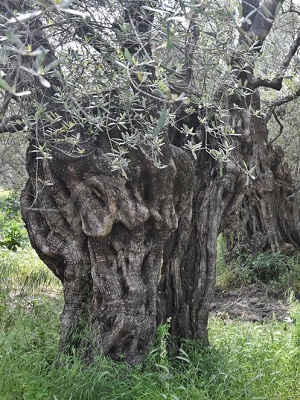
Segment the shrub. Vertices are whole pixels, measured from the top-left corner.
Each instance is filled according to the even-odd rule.
[[[287,292],[293,292],[296,298],[300,300],[300,255],[288,256],[279,251],[273,252],[270,250],[253,255],[244,251],[237,251],[235,258],[228,261],[226,258],[226,242],[223,236],[219,236],[218,243],[217,278],[217,287],[225,290],[229,288],[257,282],[270,283],[282,291]]]
[[[290,267],[288,261],[287,257],[283,254],[279,252],[273,252],[270,250],[263,252],[254,255],[247,253],[240,254],[233,262],[234,267],[239,278],[240,279],[248,283],[258,282],[268,283],[275,280],[275,281],[279,279],[279,277],[287,273]]]
[[[28,236],[23,223],[21,219],[20,210],[19,194],[15,192],[11,192],[6,198],[1,205],[0,214],[0,246],[6,248],[10,250],[16,251],[18,247],[24,247],[28,242]]]
[[[4,202],[4,206],[2,206],[4,212],[6,217],[10,219],[19,219],[20,217],[20,194],[17,192],[11,192],[7,197]]]
[[[16,251],[18,247],[24,247],[28,242],[28,238],[27,233],[22,223],[18,221],[14,220],[6,223],[2,229],[0,233],[0,246],[6,247],[7,249],[11,250]]]

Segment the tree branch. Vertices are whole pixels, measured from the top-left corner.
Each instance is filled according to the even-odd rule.
[[[242,82],[244,86],[249,86],[252,90],[258,86],[253,87],[253,83],[254,79],[253,74],[254,65],[250,65],[249,61],[246,61],[244,57],[245,53],[255,54],[261,52],[262,46],[273,25],[275,18],[275,14],[278,6],[286,0],[267,0],[263,1],[253,0],[242,0],[242,15],[244,19],[241,27],[237,26],[240,33],[239,42],[241,43],[242,47],[241,51],[236,53],[232,58],[231,64],[237,72],[236,73],[236,78]]]
[[[150,42],[150,35],[154,18],[154,11],[147,8],[148,7],[155,8],[158,0],[128,0],[125,9],[125,15],[124,19],[126,24],[130,25],[133,31],[131,35],[130,34],[126,36],[126,39],[123,44],[124,48],[127,48],[132,55],[142,55],[150,60],[152,53]]]
[[[278,6],[283,4],[285,0],[267,0],[260,2],[260,6],[257,11],[248,32],[250,38],[251,36],[253,43],[258,41],[257,49],[261,48],[264,42],[271,29],[275,19],[275,14]],[[265,15],[267,9],[268,11],[268,15]]]
[[[257,11],[258,10],[260,1],[258,0],[242,0],[242,15],[244,19],[242,23],[242,29],[246,32],[248,32],[255,18]]]
[[[191,34],[187,36],[187,37],[185,49],[185,61],[183,69],[184,79],[186,88],[185,89],[187,93],[190,92],[190,89],[192,81],[192,76],[195,48],[197,44],[200,35],[199,26],[195,23],[193,19],[192,19],[189,26],[188,31]]]
[[[284,76],[292,60],[300,45],[300,30],[295,40],[291,46],[280,68],[279,72],[275,78],[271,80],[258,77],[259,78],[253,78],[252,83],[253,88],[262,87],[267,87],[272,88],[279,91],[282,87],[282,84]]]
[[[283,125],[279,119],[275,111],[274,112],[274,109],[272,113],[276,121],[279,126],[279,132],[272,140],[267,143],[267,147],[268,147],[280,137],[283,131],[284,126]]]
[[[108,54],[115,54],[116,52],[116,48],[111,45],[106,41],[104,40],[100,34],[95,32],[94,28],[84,20],[81,20],[78,24],[78,26],[75,32],[75,33],[79,38],[84,39],[88,38],[88,44],[100,54],[102,55],[105,50],[105,55]]]
[[[267,109],[266,115],[264,119],[267,123],[269,121],[275,108],[294,100],[300,97],[300,88],[298,88],[298,89],[295,93],[284,97],[272,103]]]

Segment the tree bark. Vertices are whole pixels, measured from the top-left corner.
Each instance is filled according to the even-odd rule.
[[[211,300],[215,283],[217,250],[217,239],[220,232],[238,208],[242,200],[246,181],[245,175],[238,166],[241,159],[241,149],[251,145],[248,142],[250,117],[247,112],[232,112],[227,123],[238,131],[240,136],[232,141],[236,144],[231,155],[236,162],[221,162],[213,158],[205,151],[200,151],[197,158],[195,171],[196,181],[195,189],[193,193],[193,204],[190,215],[186,214],[179,220],[178,229],[172,233],[164,248],[163,268],[160,282],[158,303],[159,303],[158,323],[164,322],[167,318],[171,318],[171,331],[172,339],[175,339],[175,349],[183,339],[191,339],[200,341],[204,345],[208,345],[208,336],[207,325]],[[208,147],[218,147],[221,142],[208,134]],[[204,127],[194,126],[195,130]]]
[[[32,154],[28,152],[28,161],[30,178],[22,194],[22,211],[32,244],[42,259],[63,283],[65,304],[61,319],[62,326],[60,348],[80,347],[90,356],[94,349],[100,349],[115,360],[125,359],[131,365],[138,363],[154,335],[156,327],[156,309],[157,289],[163,256],[163,250],[167,237],[177,228],[178,222],[190,208],[193,179],[193,169],[189,159],[181,149],[165,146],[163,161],[167,167],[158,170],[143,152],[132,152],[129,180],[111,171],[108,159],[104,152],[98,147],[89,157],[72,159],[56,151],[51,159],[37,163]]]

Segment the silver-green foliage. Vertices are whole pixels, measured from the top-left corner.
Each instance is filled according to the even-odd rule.
[[[128,164],[127,155],[131,148],[140,147],[151,157],[158,168],[164,168],[160,161],[160,155],[166,139],[166,133],[174,124],[174,118],[179,107],[185,104],[187,112],[195,112],[200,104],[207,115],[201,115],[200,122],[208,133],[222,138],[220,149],[211,149],[205,137],[199,144],[189,139],[190,134],[183,129],[182,135],[187,137],[185,145],[195,157],[195,152],[205,149],[222,163],[229,161],[231,135],[236,134],[229,126],[229,115],[225,98],[231,95],[244,96],[249,94],[237,78],[238,72],[232,70],[231,59],[238,52],[242,53],[246,63],[253,55],[243,54],[238,38],[240,33],[239,26],[243,21],[238,6],[239,1],[229,0],[222,2],[208,0],[204,3],[185,1],[162,2],[146,1],[142,11],[146,15],[151,12],[155,13],[150,30],[139,36],[135,26],[125,19],[123,2],[110,0],[81,2],[74,0],[69,2],[58,1],[51,5],[46,1],[37,1],[23,8],[17,1],[14,17],[2,15],[1,43],[2,47],[0,57],[4,67],[0,82],[1,94],[6,108],[2,110],[10,120],[7,127],[12,128],[9,123],[22,121],[23,131],[43,130],[44,138],[37,139],[36,150],[41,159],[51,157],[52,148],[63,143],[65,151],[74,157],[88,156],[87,146],[104,132],[109,138],[110,148],[107,153],[111,159],[113,169],[119,169],[125,173]],[[28,35],[36,21],[42,25],[49,44],[34,48],[26,42]],[[56,92],[53,99],[55,106],[50,107],[48,101],[41,105],[36,93],[53,87]],[[129,48],[131,38],[140,43],[141,48],[135,52]],[[16,84],[12,71],[17,71],[23,84]],[[209,110],[213,110],[214,123],[211,127],[211,116]],[[147,42],[151,43],[151,51],[147,50]],[[83,128],[84,134],[78,132],[78,127]],[[120,132],[121,137],[116,137],[115,131]]]

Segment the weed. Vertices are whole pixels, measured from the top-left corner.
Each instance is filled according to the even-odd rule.
[[[248,283],[259,281],[265,283],[276,280],[282,275],[287,273],[289,268],[286,256],[279,252],[273,252],[270,250],[255,255],[244,253],[239,255],[234,262],[236,263],[237,267],[237,271],[240,276],[240,278]]]
[[[3,210],[5,214],[8,219],[18,219],[20,215],[20,194],[17,192],[10,192],[5,199],[4,203],[2,207]]]
[[[18,247],[24,247],[27,243],[28,245],[28,238],[27,233],[22,223],[18,221],[12,220],[14,221],[8,222],[2,227],[2,229],[0,239],[0,246],[6,247],[7,249],[11,250],[16,251]]]
[[[0,246],[15,251],[20,247],[26,246],[29,242],[27,233],[20,215],[20,210],[19,193],[12,192],[2,201],[0,209]]]

